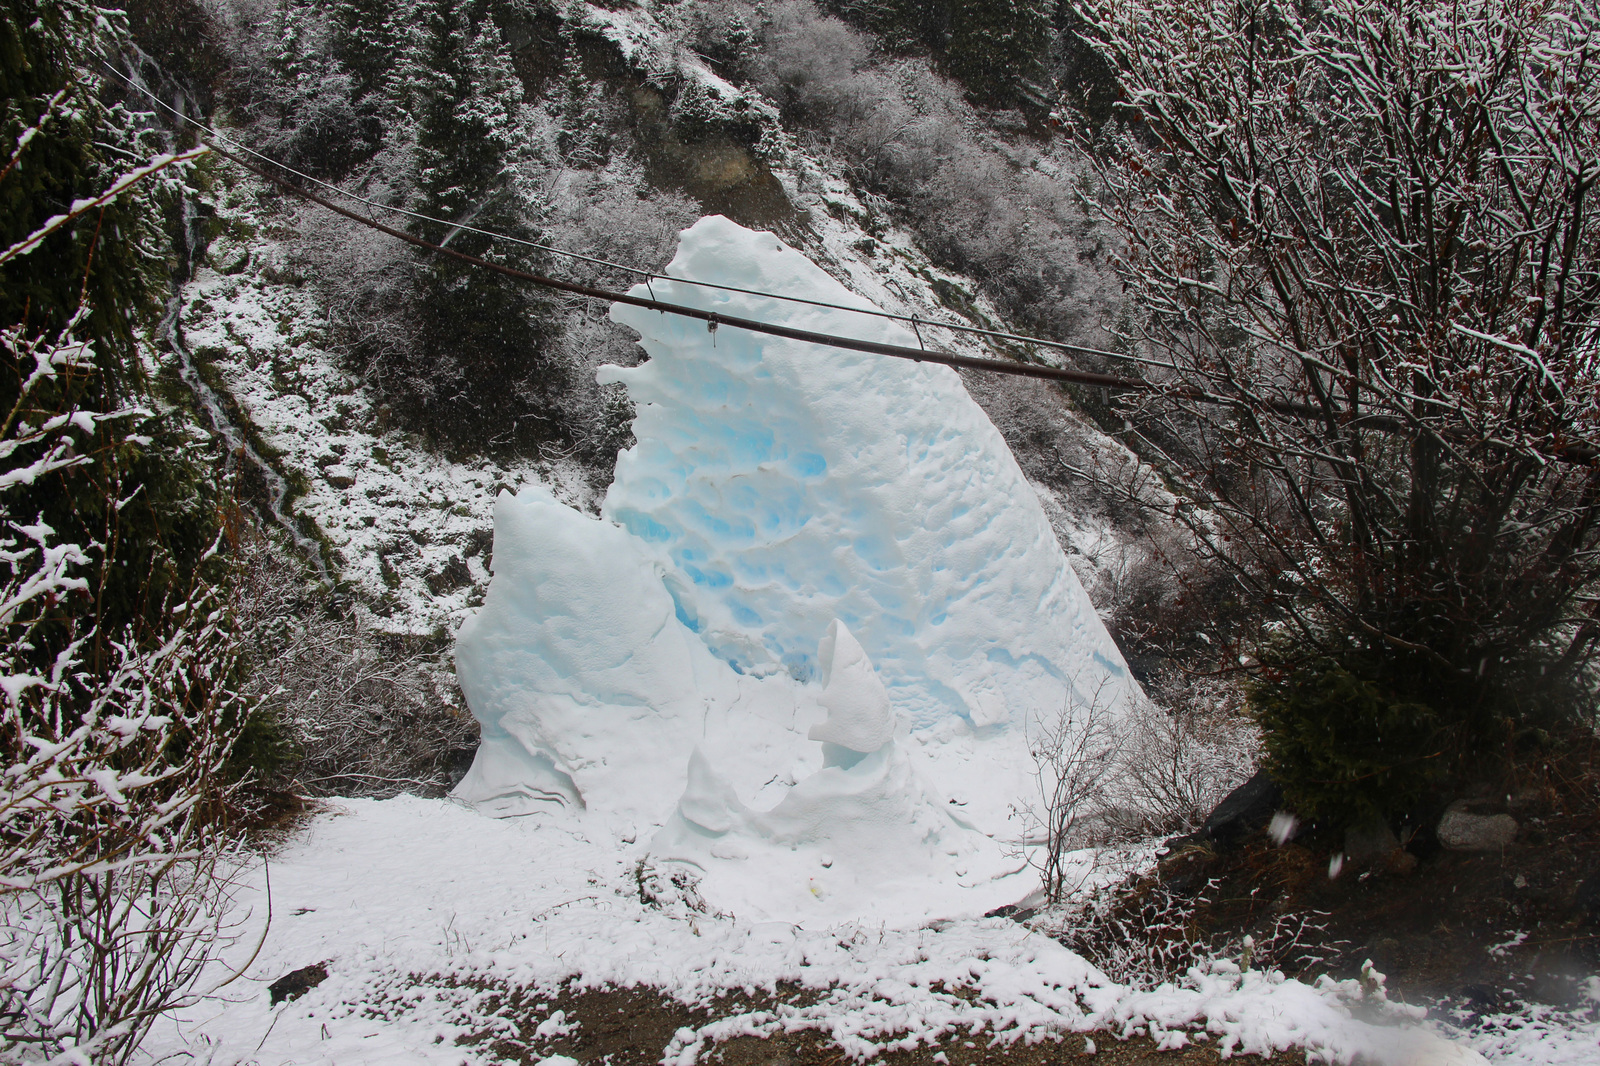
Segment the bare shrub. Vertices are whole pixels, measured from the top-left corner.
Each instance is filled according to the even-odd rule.
[[[1254,773],[1260,733],[1243,711],[1243,699],[1236,687],[1225,682],[1190,678],[1183,703],[1174,710],[1150,700],[1135,707],[1121,727],[1128,733],[1119,765],[1118,797],[1121,828],[1127,833],[1143,836],[1161,836],[1190,831],[1202,823],[1224,796]]]
[[[243,568],[240,625],[252,634],[247,691],[283,729],[295,749],[282,773],[287,785],[311,795],[391,796],[404,792],[439,796],[454,784],[457,764],[476,746],[477,723],[450,698],[438,651],[387,647],[363,622],[360,611],[331,591],[312,585],[305,567],[259,532],[245,531],[240,549]]]
[[[1034,765],[1036,803],[1021,812],[1026,819],[1022,844],[1027,861],[1039,871],[1047,900],[1059,904],[1078,887],[1070,852],[1103,839],[1107,819],[1114,808],[1114,778],[1125,736],[1099,691],[1086,700],[1078,699],[1074,691],[1053,717],[1036,719],[1028,744]]]
[[[1052,717],[1037,721],[1030,742],[1036,801],[1024,811],[1023,855],[1041,874],[1043,891],[1052,904],[1066,901],[1086,882],[1074,852],[1192,830],[1226,794],[1253,773],[1258,736],[1254,725],[1240,713],[1240,698],[1230,687],[1221,686],[1176,712],[1146,699],[1113,713],[1097,695],[1087,701],[1072,699]]]
[[[1199,917],[1214,901],[1215,881],[1193,895],[1180,895],[1159,882],[1141,882],[1105,890],[1076,906],[1049,913],[1035,924],[1119,983],[1145,990],[1182,979],[1191,971],[1279,969],[1303,973],[1326,966],[1342,945],[1327,943],[1325,916],[1322,912],[1276,913],[1244,935],[1209,937],[1201,930]]]
[[[117,630],[102,623],[98,602],[112,567],[122,565],[114,521],[101,538],[68,541],[37,516],[15,513],[22,487],[59,478],[81,508],[112,516],[135,497],[116,464],[100,455],[152,423],[150,412],[130,406],[106,412],[79,409],[57,391],[62,382],[93,371],[91,345],[68,339],[87,317],[81,306],[62,339],[50,342],[13,327],[0,333],[4,362],[18,374],[19,393],[0,430],[0,562],[0,754],[7,772],[0,776],[0,1057],[125,1063],[158,1016],[196,1000],[195,985],[222,940],[230,901],[225,810],[236,786],[231,759],[249,717],[249,700],[232,686],[241,643],[222,591],[198,582],[187,595],[171,594],[137,622]]]

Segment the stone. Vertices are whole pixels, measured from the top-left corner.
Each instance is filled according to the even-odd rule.
[[[290,972],[268,986],[271,1006],[284,1001],[292,1001],[323,982],[329,976],[325,964],[318,963]]]
[[[1254,776],[1228,794],[1209,815],[1198,834],[1201,838],[1224,843],[1235,842],[1251,831],[1265,825],[1279,808],[1283,799],[1281,790],[1265,770],[1259,770]]]
[[[1225,796],[1210,813],[1201,827],[1189,833],[1167,839],[1161,847],[1167,856],[1176,856],[1193,846],[1216,845],[1225,849],[1236,843],[1250,832],[1267,824],[1279,810],[1282,800],[1281,790],[1263,769]]]
[[[1400,848],[1389,853],[1384,862],[1386,872],[1399,876],[1407,876],[1416,870],[1419,863],[1417,857],[1410,852]]]
[[[1400,841],[1386,822],[1378,821],[1369,825],[1351,827],[1346,830],[1344,852],[1347,862],[1353,865],[1363,866],[1387,857],[1401,848]]]
[[[325,468],[324,475],[329,484],[338,489],[346,489],[354,486],[357,480],[355,472],[349,467],[343,464],[334,463]]]
[[[1517,821],[1508,814],[1481,815],[1470,812],[1463,801],[1457,801],[1446,810],[1440,821],[1436,832],[1438,840],[1445,848],[1462,851],[1487,851],[1503,848],[1513,843],[1519,828]]]

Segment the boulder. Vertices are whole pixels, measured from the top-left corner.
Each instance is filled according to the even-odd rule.
[[[1465,801],[1458,801],[1449,806],[1440,821],[1436,833],[1439,842],[1446,848],[1462,851],[1489,851],[1506,847],[1514,841],[1519,827],[1517,821],[1508,814],[1479,815],[1468,810]]]
[[[1168,853],[1174,853],[1189,845],[1209,842],[1225,847],[1235,844],[1250,832],[1267,824],[1278,810],[1283,798],[1281,790],[1264,769],[1225,796],[1212,811],[1201,827],[1192,833],[1166,840],[1164,846]]]
[[[1210,814],[1201,828],[1200,834],[1203,838],[1224,843],[1235,842],[1249,832],[1266,824],[1282,803],[1282,791],[1265,770],[1260,770],[1255,775],[1227,795]]]
[[[356,472],[348,466],[340,463],[335,463],[325,468],[324,475],[329,484],[338,489],[346,489],[354,486],[357,480]]]
[[[1347,863],[1363,866],[1388,857],[1401,849],[1400,841],[1388,824],[1381,820],[1368,825],[1351,827],[1346,830],[1344,852]]]
[[[271,1005],[275,1006],[281,1001],[292,1001],[318,985],[328,977],[328,971],[325,965],[320,963],[300,968],[285,975],[268,986]]]

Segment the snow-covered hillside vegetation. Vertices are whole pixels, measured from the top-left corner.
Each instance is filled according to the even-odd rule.
[[[4,0],[0,13],[0,483],[0,1063],[531,1063],[566,1066],[774,1062],[1045,1066],[1077,1053],[1393,1064],[1590,1062],[1600,1037],[1599,727],[1600,599],[1600,229],[1587,191],[1600,167],[1600,21],[1580,5],[1380,0],[1245,4],[1237,0],[197,0]]]

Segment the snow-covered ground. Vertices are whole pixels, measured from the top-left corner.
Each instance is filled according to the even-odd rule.
[[[826,1033],[855,1060],[952,1035],[996,1043],[1033,1042],[1075,1032],[1148,1033],[1172,1048],[1203,1040],[1238,1053],[1304,1047],[1315,1061],[1404,1062],[1402,1034],[1350,1020],[1363,997],[1358,982],[1304,984],[1221,960],[1177,983],[1143,991],[1110,983],[1090,965],[1043,934],[1006,919],[967,919],[899,929],[875,923],[806,930],[781,922],[748,922],[698,911],[684,897],[647,902],[641,889],[643,843],[618,852],[608,827],[585,820],[491,819],[448,801],[401,797],[387,801],[353,800],[329,804],[268,861],[241,871],[236,940],[212,978],[242,966],[240,978],[158,1028],[145,1048],[154,1058],[185,1051],[214,1066],[410,1063],[464,1064],[501,1061],[482,1044],[458,1046],[457,1037],[514,1031],[492,1008],[498,994],[515,986],[553,995],[560,987],[653,986],[691,1003],[728,990],[774,991],[784,982],[818,993],[807,1005],[729,1018],[698,1031],[680,1030],[666,1058],[687,1065],[718,1038],[809,1028]],[[1536,1016],[1502,1020],[1468,1038],[1494,1062],[1575,1066],[1597,1062],[1600,1024]],[[329,978],[301,998],[272,1007],[266,986],[289,971],[325,962]],[[543,1030],[553,1037],[565,1028],[559,1018]]]

